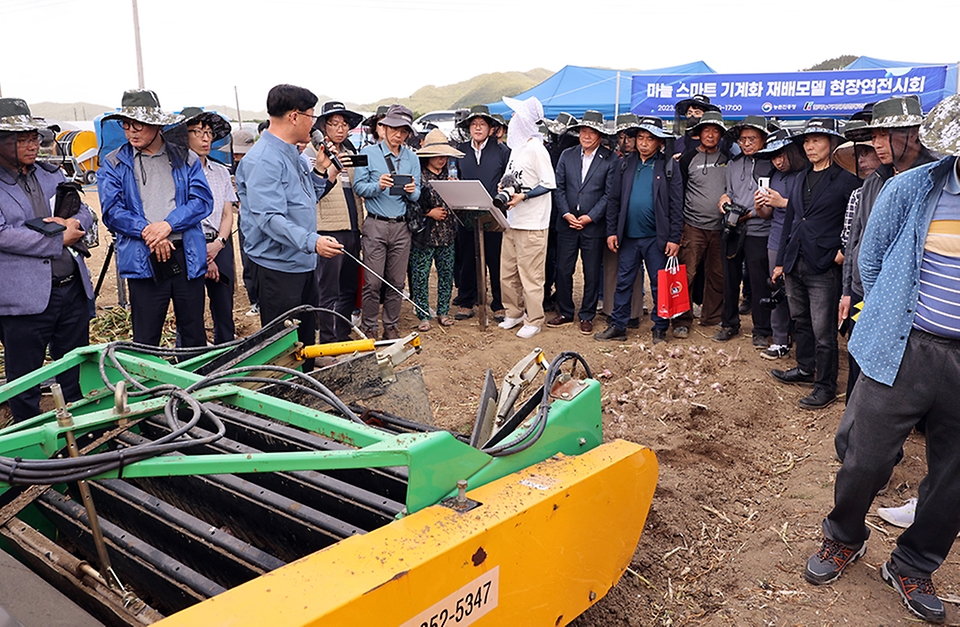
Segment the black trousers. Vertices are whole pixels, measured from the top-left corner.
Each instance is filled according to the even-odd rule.
[[[335,311],[347,319],[323,312],[319,312],[319,343],[328,343],[348,340],[352,326],[348,322],[355,308],[359,289],[359,265],[345,255],[337,255],[331,258],[319,257],[316,273],[319,303],[320,307]],[[345,250],[358,259],[360,255],[360,233],[352,231],[338,231],[336,232],[322,232],[321,235],[328,235],[333,237],[344,246]]]
[[[232,238],[229,238],[227,244],[217,255],[214,260],[218,268],[220,276],[219,281],[206,279],[205,283],[214,330],[214,344],[221,344],[235,339],[235,325],[233,316],[235,277],[234,253]]]
[[[917,330],[911,330],[895,382],[890,387],[861,374],[845,412],[853,415],[848,449],[836,478],[834,507],[822,524],[825,536],[848,546],[857,546],[868,538],[870,532],[864,521],[876,494],[888,481],[906,438],[919,421],[926,418],[927,475],[919,484],[915,522],[900,535],[890,558],[903,576],[928,578],[945,560],[960,530],[960,454],[960,412],[955,411],[960,403],[960,341],[937,337]]]
[[[565,232],[557,236],[557,256],[555,283],[556,287],[556,302],[557,312],[564,317],[573,318],[575,309],[573,298],[573,277],[578,257],[581,259],[584,278],[583,294],[578,316],[580,320],[590,321],[594,320],[602,282],[602,267],[603,251],[607,241],[602,237],[587,237],[569,228],[569,233]]]
[[[752,307],[753,337],[767,338],[772,336],[772,329],[770,320],[771,310],[759,305],[759,299],[770,297],[770,290],[767,282],[769,275],[768,267],[767,238],[759,236],[746,236],[740,252],[731,259],[724,255],[723,280],[723,303],[721,321],[723,327],[740,328],[739,304],[741,283],[744,279],[744,261],[749,270],[750,294]]]
[[[0,325],[3,329],[2,337],[5,355],[6,376],[8,382],[30,373],[42,366],[48,347],[52,359],[58,359],[74,348],[89,345],[89,320],[88,301],[79,278],[66,285],[52,288],[50,299],[45,310],[39,314],[18,316],[0,316]],[[39,415],[40,389],[38,385],[10,399],[9,403],[14,420],[18,422]],[[82,394],[79,382],[79,368],[73,368],[56,377],[68,402],[82,399]]]
[[[258,304],[257,297],[257,287],[259,266],[248,257],[244,251],[244,243],[245,239],[242,230],[238,230],[240,253],[242,269],[242,276],[245,289],[251,306]]]
[[[159,347],[166,314],[171,300],[173,304],[179,345],[183,347],[206,346],[207,340],[204,324],[204,311],[205,307],[204,290],[205,278],[187,279],[185,257],[181,247],[173,251],[172,258],[177,261],[181,269],[180,274],[157,281],[153,279],[128,279],[128,286],[130,294],[131,317],[133,329],[133,341]]]
[[[477,270],[476,261],[477,257],[475,228],[468,228],[458,223],[457,228],[454,274],[457,287],[457,295],[453,302],[454,305],[468,309],[474,307],[478,301]],[[494,231],[484,231],[484,251],[487,270],[491,286],[492,298],[490,305],[492,311],[503,310],[500,283],[500,257],[503,233]]]
[[[263,326],[290,310],[302,305],[318,306],[319,296],[315,271],[291,273],[269,269],[261,266],[259,270],[258,295],[260,306],[260,319]],[[316,316],[313,312],[298,315],[300,322],[298,330],[298,340],[306,346],[316,344]],[[313,360],[304,361],[304,372],[313,370]]]

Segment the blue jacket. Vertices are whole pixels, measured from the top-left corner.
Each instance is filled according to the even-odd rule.
[[[956,163],[956,157],[948,157],[934,163],[916,167],[889,180],[876,199],[860,245],[858,261],[865,296],[864,305],[849,343],[849,350],[857,360],[865,376],[887,385],[894,385],[913,323],[918,298],[920,269],[926,238],[938,201]]]
[[[240,163],[237,169],[236,180],[240,202],[240,226],[245,239],[244,251],[257,264],[272,270],[290,273],[312,272],[316,268],[318,256],[315,249],[318,238],[317,229],[317,202],[333,188],[333,183],[316,173],[295,147],[266,130]]]
[[[792,272],[801,253],[811,274],[824,274],[835,262],[836,255],[841,247],[841,234],[847,203],[852,192],[862,184],[859,179],[833,162],[823,175],[813,192],[810,207],[805,209],[803,200],[806,177],[812,169],[812,165],[808,165],[793,187],[788,203],[776,264],[783,267],[784,272]]]
[[[556,189],[554,193],[554,206],[556,213],[556,228],[560,236],[571,234],[591,238],[606,238],[605,222],[609,204],[613,201],[616,193],[616,176],[619,160],[608,148],[598,147],[586,175],[581,182],[582,160],[582,147],[578,144],[563,151],[556,168]],[[572,229],[567,221],[563,216],[568,213],[578,217],[586,215],[591,218],[592,223],[578,231]]]
[[[63,247],[63,234],[47,236],[23,226],[25,221],[35,217],[31,201],[5,168],[0,168],[0,275],[2,279],[0,290],[0,316],[32,315],[41,313],[48,306],[52,284],[51,260],[61,254]],[[55,195],[57,185],[65,180],[60,168],[49,169],[43,164],[37,163],[35,174],[45,198],[52,199]],[[93,299],[93,292],[88,271],[82,257],[75,256],[87,298]],[[76,217],[86,231],[92,227],[93,218],[90,210],[84,203]]]
[[[678,168],[674,167],[672,176],[668,179],[665,170],[666,162],[673,156],[661,154],[654,165],[654,204],[657,244],[661,251],[665,251],[667,242],[679,244],[681,240],[683,221],[683,207],[684,201],[683,180]],[[616,193],[609,206],[606,221],[606,237],[616,235],[622,244],[626,221],[639,155],[635,150],[617,164],[615,185]]]
[[[149,223],[145,216],[134,167],[134,150],[128,142],[103,158],[98,175],[98,188],[104,225],[116,236],[117,259],[121,278],[129,279],[153,278],[149,249],[141,237],[142,231]],[[200,222],[212,212],[213,199],[199,160],[194,154],[175,144],[166,142],[167,152],[170,158],[175,186],[176,207],[165,219],[175,233],[181,233],[187,268],[187,279],[203,277],[207,272],[206,245]]]

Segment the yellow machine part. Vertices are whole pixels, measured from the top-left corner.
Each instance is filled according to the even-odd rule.
[[[606,594],[631,563],[650,506],[658,477],[658,464],[652,450],[618,439],[578,456],[557,456],[466,493],[481,505],[462,513],[441,505],[429,507],[368,534],[350,538],[169,617],[156,625],[163,627],[263,627],[368,627],[554,626],[567,624]]]
[[[70,149],[70,154],[77,159],[82,171],[95,171],[99,169],[99,161],[97,153],[98,148],[96,134],[92,131],[63,131],[57,135],[57,141],[62,141],[72,134],[73,136],[69,143]]]
[[[304,359],[317,358],[327,356],[335,356],[354,353],[355,352],[367,352],[376,350],[374,338],[364,339],[305,346],[298,352],[298,359]]]

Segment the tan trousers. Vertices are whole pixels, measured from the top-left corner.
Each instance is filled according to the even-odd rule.
[[[508,229],[503,236],[500,261],[502,298],[506,316],[510,318],[520,318],[526,309],[526,325],[542,327],[544,322],[543,301],[548,230],[522,230]]]
[[[604,294],[602,311],[607,316],[611,315],[613,308],[613,297],[615,293],[618,274],[618,263],[619,255],[605,246],[603,261],[604,266],[603,289]],[[644,286],[645,272],[638,272],[634,286],[631,304],[631,318],[641,318],[643,314]]]

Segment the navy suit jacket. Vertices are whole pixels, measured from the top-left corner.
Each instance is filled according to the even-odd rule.
[[[477,180],[481,182],[489,195],[493,198],[497,193],[497,187],[506,169],[510,156],[510,150],[506,145],[499,143],[495,137],[490,137],[481,152],[481,159],[478,165],[471,140],[458,144],[457,149],[464,153],[464,157],[456,159],[460,180]]]
[[[665,251],[667,242],[679,244],[682,235],[684,194],[683,187],[683,179],[677,166],[673,168],[672,176],[668,179],[665,172],[665,165],[672,156],[661,154],[654,166],[654,198],[655,220],[658,246]],[[617,235],[618,241],[623,242],[628,209],[639,158],[638,152],[634,151],[622,159],[616,170],[616,187],[617,193],[608,211],[606,222],[606,237]]]
[[[17,316],[40,314],[48,305],[52,287],[52,270],[51,259],[60,255],[63,248],[63,234],[46,236],[23,225],[26,221],[35,217],[32,203],[16,181],[6,169],[0,167],[0,266],[0,274],[3,278],[3,285],[0,289],[0,316]],[[60,168],[49,169],[45,164],[37,163],[35,173],[44,198],[54,199],[58,183],[65,181]],[[82,257],[75,257],[87,298],[93,299],[93,291],[88,270]],[[76,217],[85,231],[92,227],[93,215],[84,203]]]
[[[605,220],[609,204],[615,195],[616,171],[619,160],[608,148],[598,147],[595,155],[586,175],[581,183],[582,158],[580,145],[566,149],[561,155],[556,170],[556,179],[557,187],[554,193],[554,202],[557,212],[556,227],[559,235],[576,234],[586,237],[606,238]],[[570,228],[569,224],[563,217],[567,212],[577,216],[589,215],[593,223],[578,231]]]
[[[783,266],[784,272],[792,272],[801,253],[811,274],[821,274],[827,271],[835,261],[836,253],[841,247],[841,234],[846,209],[851,193],[862,184],[859,179],[833,162],[813,191],[810,207],[805,210],[803,204],[806,176],[813,169],[811,164],[798,178],[789,197],[776,265]]]

